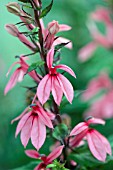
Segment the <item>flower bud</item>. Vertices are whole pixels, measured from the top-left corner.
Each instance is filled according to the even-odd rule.
[[[7,24],[6,23],[5,28],[9,34],[14,35],[12,36],[18,37],[18,34],[19,32],[15,25],[11,24]]]
[[[6,5],[7,9],[9,12],[14,14],[18,16],[20,16],[21,10],[19,4],[15,2],[11,2]]]
[[[58,22],[54,20],[55,21],[50,22],[48,25],[48,30],[50,34],[54,35],[58,32],[60,28]]]

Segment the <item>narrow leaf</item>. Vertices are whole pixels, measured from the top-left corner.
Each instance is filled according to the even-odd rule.
[[[52,0],[49,6],[48,6],[44,9],[43,9],[41,14],[40,17],[41,18],[45,17],[50,11],[52,7],[53,3],[53,0]]]

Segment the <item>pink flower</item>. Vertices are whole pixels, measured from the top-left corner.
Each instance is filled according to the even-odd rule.
[[[106,119],[111,118],[113,117],[113,90],[111,90],[106,94],[105,94],[100,98],[95,101],[88,110],[85,111],[84,115],[85,117],[90,115],[93,116],[100,118]]]
[[[7,24],[6,23],[5,28],[9,34],[13,35],[14,37],[18,37],[19,40],[23,43],[29,48],[33,51],[37,50],[36,49],[35,45],[27,39],[25,35],[20,32],[19,31],[15,25],[11,24]]]
[[[25,61],[26,57],[23,56],[23,55],[18,59],[21,61],[13,63],[8,72],[7,75],[7,77],[10,72],[13,66],[17,65],[15,64],[20,64],[20,67],[17,68],[12,75],[7,85],[6,85],[4,93],[7,94],[9,90],[10,90],[15,86],[17,82],[21,82],[23,80],[24,76],[27,72],[29,66]],[[41,79],[40,75],[38,75],[34,70],[28,73],[30,77],[32,77],[35,81],[39,83],[40,81],[40,77]]]
[[[12,121],[12,124],[15,120],[16,121],[20,119],[20,120],[17,126],[16,131],[15,137],[16,136],[21,132],[21,141],[24,147],[26,147],[28,143],[30,138],[33,145],[37,150],[39,150],[43,144],[46,138],[46,126],[50,128],[53,128],[52,121],[50,121],[54,119],[54,115],[46,111],[37,103],[38,104],[34,106],[30,106],[33,108],[31,110],[28,108],[25,109],[23,113]]]
[[[45,29],[44,25],[42,20],[39,21],[41,21],[41,25],[44,39],[45,43],[45,47],[48,49],[50,49],[53,45],[53,47],[59,44],[63,43],[67,43],[71,40],[65,39],[67,38],[57,37],[56,39],[55,34],[58,32],[63,31],[67,31],[71,29],[71,27],[67,25],[63,24],[58,24],[57,20],[56,22],[55,20],[49,23],[47,28]],[[72,48],[72,44],[71,42],[64,47],[66,47],[71,49]]]
[[[47,101],[50,95],[51,90],[52,92],[52,94],[56,103],[59,105],[60,105],[62,98],[63,93],[64,93],[68,101],[71,103],[73,99],[73,88],[71,84],[68,80],[67,78],[66,78],[61,74],[57,72],[57,69],[61,69],[67,72],[72,75],[72,76],[76,78],[75,74],[74,73],[71,68],[67,67],[69,66],[63,65],[61,64],[54,67],[52,66],[53,62],[54,53],[54,49],[52,49],[48,52],[47,57],[47,65],[49,70],[49,74],[48,74],[41,80],[37,89],[37,94],[39,101],[43,104]]]
[[[88,143],[89,148],[94,157],[100,161],[104,162],[106,158],[107,153],[108,154],[110,155],[112,154],[111,147],[107,139],[97,131],[89,127],[90,124],[103,124],[104,126],[105,122],[101,119],[91,118],[86,121],[87,122],[82,122],[75,126],[73,130],[71,131],[70,136],[75,136],[70,142],[70,146],[72,147],[76,147],[85,136]]]
[[[36,166],[34,170],[44,170],[45,169],[47,165],[51,164],[53,161],[54,160],[60,156],[64,147],[63,145],[61,146],[60,146],[54,149],[48,156],[44,156],[40,155],[37,151],[33,150],[27,150],[25,151],[26,155],[32,158],[39,159],[37,158],[42,158],[40,159],[44,162],[42,162],[37,166]]]
[[[99,76],[95,78],[92,79],[89,83],[87,87],[87,90],[83,93],[82,98],[82,99],[86,101],[90,99],[98,93],[101,91],[99,90],[106,89],[110,89],[112,87],[112,83],[110,79],[106,73],[105,72],[101,72]]]
[[[99,45],[104,46],[102,47],[107,48],[109,49],[113,47],[113,40],[112,42],[113,36],[113,25],[112,21],[110,17],[110,13],[107,9],[103,8],[98,8],[95,12],[91,13],[91,14],[90,18],[97,21],[101,21],[105,23],[106,25],[106,34],[104,35],[97,29],[95,24],[90,23],[89,26],[89,30],[93,39],[93,41],[86,45],[82,48],[80,50],[78,54],[80,60],[84,62],[85,61],[89,59]]]

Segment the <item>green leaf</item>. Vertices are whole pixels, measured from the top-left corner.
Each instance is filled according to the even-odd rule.
[[[56,126],[53,132],[53,134],[52,134],[55,139],[60,140],[64,139],[67,134],[68,136],[68,127],[64,124],[58,124],[60,125]]]
[[[54,164],[50,164],[45,168],[52,168],[56,166]]]
[[[65,46],[70,43],[70,41],[66,43],[62,43],[55,46],[55,51],[57,51]]]
[[[53,3],[53,0],[52,0],[50,4],[50,5],[43,9],[41,14],[40,17],[41,18],[45,17],[50,11],[52,7]]]
[[[39,67],[43,65],[44,65],[45,62],[43,61],[37,61],[39,62],[32,63],[29,67],[27,71],[27,73],[37,69],[37,67]]]

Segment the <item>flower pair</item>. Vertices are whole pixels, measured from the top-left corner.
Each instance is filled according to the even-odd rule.
[[[96,130],[90,127],[90,125],[96,124],[100,124],[104,125],[106,123],[103,120],[94,118],[91,118],[86,121],[87,122],[82,122],[75,126],[73,130],[72,131],[71,130],[70,137],[73,136],[75,137],[70,140],[70,145],[71,147],[75,147],[81,142],[83,138],[87,138],[86,139],[88,143],[89,148],[94,157],[100,161],[104,162],[106,158],[107,153],[108,154],[110,155],[112,154],[111,147],[107,139],[101,134]]]

